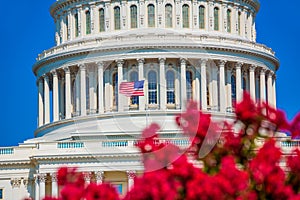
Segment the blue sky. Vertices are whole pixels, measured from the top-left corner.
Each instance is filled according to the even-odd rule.
[[[1,8],[0,17],[1,21],[0,42],[0,71],[0,83],[1,91],[0,104],[1,108],[0,121],[0,133],[1,135],[0,146],[15,146],[27,139],[33,137],[33,133],[36,128],[37,120],[37,101],[36,80],[32,72],[31,68],[38,54],[54,45],[54,24],[49,12],[49,7],[55,0],[30,0],[26,1],[5,1],[1,2]],[[257,24],[258,42],[265,44],[274,50],[281,63],[280,69],[277,73],[277,103],[278,107],[286,111],[290,120],[300,109],[300,85],[298,82],[300,78],[300,52],[298,49],[300,46],[300,17],[299,13],[300,1],[295,1],[285,4],[272,0],[261,0],[261,9],[257,16]]]

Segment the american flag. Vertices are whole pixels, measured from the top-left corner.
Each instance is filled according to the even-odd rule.
[[[124,82],[120,83],[120,90],[119,90],[121,94],[123,94],[128,97],[135,96],[144,96],[144,80],[140,80],[142,81],[130,82]]]

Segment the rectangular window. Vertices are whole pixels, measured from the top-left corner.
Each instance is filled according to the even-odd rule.
[[[231,10],[228,9],[227,12],[227,32],[229,32],[230,34],[231,30]]]
[[[214,8],[214,30],[217,31],[219,30],[219,8],[215,7],[217,8]]]
[[[78,14],[76,13],[74,17],[75,17],[75,37],[78,37],[79,35],[79,27]]]
[[[165,6],[165,24],[166,28],[172,28],[172,5],[168,4]]]
[[[1,188],[0,191],[0,198],[1,200],[4,199],[3,192],[3,188]]]
[[[200,6],[199,9],[199,27],[200,29],[204,29],[205,27],[205,7],[204,6]]]
[[[86,14],[86,32],[87,36],[89,34],[91,34],[91,18],[90,11],[87,11]]]
[[[137,28],[137,6],[134,5],[130,7],[131,17],[131,28]]]
[[[114,20],[115,30],[120,30],[121,29],[120,18],[120,8],[119,7],[115,7],[114,10]]]
[[[147,8],[148,12],[148,27],[155,27],[155,9],[154,5],[150,4],[152,5],[148,5],[148,10]]]
[[[100,30],[98,31],[103,32],[105,31],[105,21],[104,10],[102,7],[99,11],[99,21],[100,25],[99,23]]]
[[[183,28],[189,28],[189,6],[187,5],[183,5],[182,10],[182,18]]]

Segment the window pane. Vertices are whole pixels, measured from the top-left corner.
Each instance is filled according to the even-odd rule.
[[[148,27],[155,27],[155,9],[154,5],[150,4],[149,6],[148,4]]]
[[[130,7],[131,21],[131,28],[137,28],[137,6],[134,5]]]
[[[215,7],[214,10],[214,30],[217,31],[219,30],[219,8]]]
[[[227,32],[229,32],[230,34],[231,30],[231,10],[228,9],[227,12]]]
[[[232,75],[231,78],[231,82],[232,96],[232,101],[235,102],[236,100],[236,83],[235,76]]]
[[[114,10],[114,22],[115,30],[120,30],[120,8],[119,7],[115,7]]]
[[[75,19],[75,37],[78,37],[79,35],[79,26],[78,17],[78,13],[76,13],[74,17]]]
[[[205,7],[204,6],[200,6],[199,9],[199,27],[200,29],[204,29],[205,27]]]
[[[192,76],[192,72],[190,71],[186,71],[186,78],[187,94],[187,100],[191,100],[193,98],[192,93],[192,80],[193,82]]]
[[[119,74],[115,73],[113,75],[113,83],[112,81],[113,87],[113,104],[114,106],[118,105],[118,75]]]
[[[155,71],[150,71],[148,74],[148,90],[149,94],[148,92],[149,98],[149,104],[157,104],[157,76]]]
[[[105,30],[105,19],[104,10],[102,7],[99,11],[99,24],[100,22],[99,26],[99,30],[100,32],[104,32]]]
[[[189,6],[187,5],[183,5],[182,10],[182,16],[183,28],[189,28]]]
[[[91,18],[90,11],[87,11],[86,14],[86,33],[87,35],[91,33]]]
[[[172,5],[168,4],[165,6],[165,27],[168,28],[172,28]]]
[[[169,70],[166,75],[167,77],[166,76],[167,88],[167,103],[170,104],[174,104],[175,102],[175,76],[173,71]]]
[[[241,27],[240,29],[241,23],[241,14],[239,11],[238,16],[238,34],[242,33],[240,31]]]

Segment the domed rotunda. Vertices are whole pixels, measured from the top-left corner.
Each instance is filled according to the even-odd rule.
[[[1,164],[0,194],[5,195],[6,200],[13,200],[31,197],[37,200],[49,195],[58,196],[60,189],[57,184],[56,171],[60,166],[75,166],[84,173],[86,182],[97,182],[108,181],[116,186],[121,196],[132,186],[134,177],[143,171],[139,152],[134,145],[145,127],[155,121],[161,126],[160,135],[161,139],[184,148],[188,146],[188,140],[182,136],[174,120],[174,116],[182,112],[189,100],[197,101],[201,110],[212,114],[214,120],[233,120],[233,103],[241,100],[243,91],[248,91],[255,101],[265,101],[276,108],[276,72],[279,67],[279,62],[270,48],[256,42],[255,18],[260,6],[258,0],[132,0],[128,1],[104,0],[56,0],[51,7],[50,11],[55,23],[55,46],[40,53],[32,69],[37,79],[38,101],[38,126],[33,137],[16,147],[0,148]],[[142,94],[138,96],[128,92],[122,86],[141,82]]]

